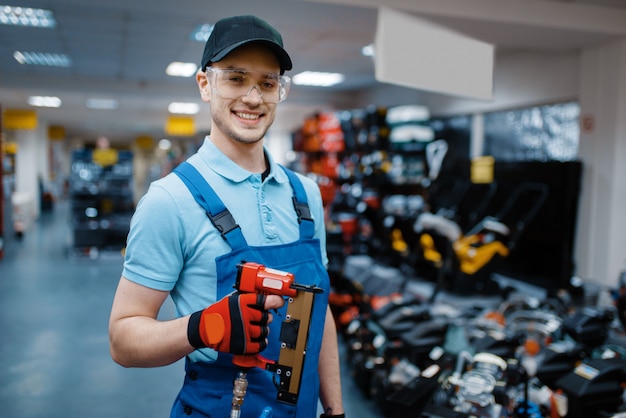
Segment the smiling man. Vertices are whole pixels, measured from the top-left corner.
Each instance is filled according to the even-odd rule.
[[[233,355],[262,355],[270,361],[277,361],[280,350],[280,326],[285,317],[285,302],[281,296],[234,292],[240,261],[245,260],[294,274],[298,283],[324,290],[314,298],[299,395],[294,403],[276,402],[277,390],[272,372],[255,367],[247,371],[248,387],[240,413],[242,417],[260,417],[269,406],[273,417],[315,417],[319,400],[324,410],[323,417],[343,416],[336,329],[328,307],[329,279],[325,268],[326,262],[324,213],[319,189],[313,181],[276,164],[264,145],[264,137],[274,120],[277,106],[287,98],[291,80],[284,73],[293,67],[279,33],[265,21],[253,16],[234,16],[217,22],[206,44],[196,79],[202,100],[210,104],[211,132],[198,151],[172,173],[154,182],[139,203],[131,223],[122,274],[113,303],[109,327],[111,356],[124,367],[159,367],[185,358],[186,377],[171,411],[172,416],[230,417],[233,382],[237,369],[233,364]],[[176,306],[177,318],[165,321],[158,318],[159,309],[169,295]]]

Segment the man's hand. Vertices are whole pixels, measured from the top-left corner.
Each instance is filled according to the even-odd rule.
[[[269,296],[253,293],[244,294],[236,292],[227,296],[205,309],[192,314],[190,318],[187,332],[189,341],[195,348],[209,347],[217,351],[235,354],[256,354],[266,349],[269,330],[268,324],[273,320],[269,309],[277,308],[285,304],[280,296]]]

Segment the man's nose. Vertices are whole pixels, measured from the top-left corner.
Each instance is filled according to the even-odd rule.
[[[264,100],[263,99],[261,91],[258,85],[257,86],[256,84],[251,86],[247,93],[243,97],[249,100],[252,100],[257,99],[260,101]],[[256,95],[251,95],[252,90],[256,90]]]

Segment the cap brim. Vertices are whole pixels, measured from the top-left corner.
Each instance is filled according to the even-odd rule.
[[[289,55],[284,49],[274,42],[261,38],[257,39],[250,39],[233,44],[223,49],[210,60],[212,63],[220,61],[235,49],[245,44],[253,42],[256,43],[261,43],[269,47],[276,54],[282,72],[293,69],[292,62]]]

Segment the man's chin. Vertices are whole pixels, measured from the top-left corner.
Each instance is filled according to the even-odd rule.
[[[257,143],[263,139],[263,137],[256,137],[252,138],[239,136],[236,136],[232,138],[239,143],[252,145]]]
[[[247,144],[254,144],[260,141],[264,138],[266,131],[254,130],[255,131],[248,130],[244,130],[239,132],[232,132],[231,137],[237,142]]]

